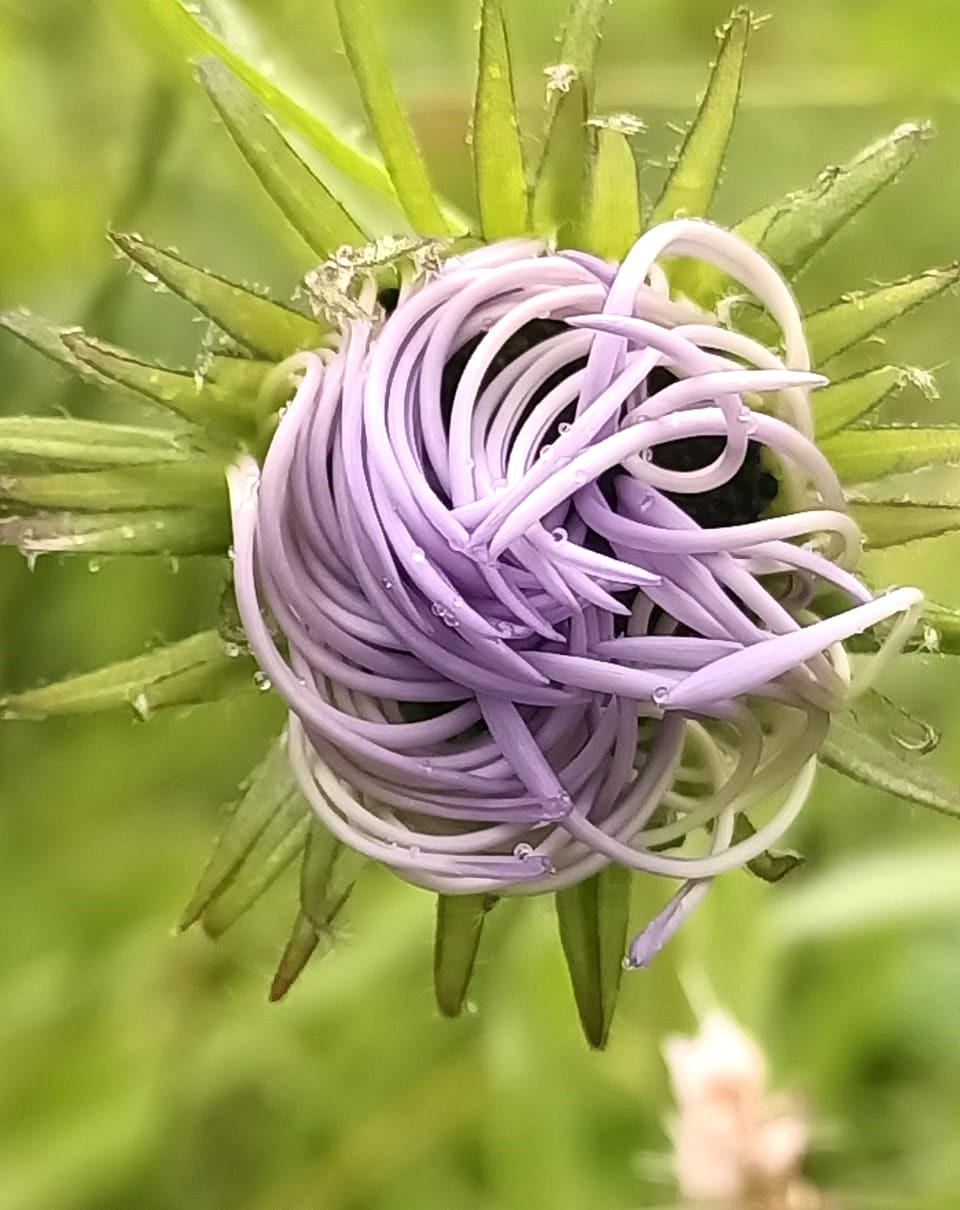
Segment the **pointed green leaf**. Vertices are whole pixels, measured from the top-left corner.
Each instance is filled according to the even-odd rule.
[[[275,1003],[284,998],[301,974],[316,951],[322,939],[326,943],[325,948],[329,947],[329,937],[317,931],[312,922],[302,912],[298,912],[289,937],[282,953],[272,980],[269,992],[269,1000]]]
[[[438,895],[434,953],[434,987],[436,1000],[441,1012],[447,1017],[456,1017],[462,1009],[471,980],[486,914],[496,902],[495,896],[483,894],[471,895]]]
[[[904,500],[896,501],[871,501],[851,501],[850,511],[863,531],[866,549],[882,549],[940,535],[960,528],[960,507],[919,504]]]
[[[587,94],[583,80],[578,77],[571,80],[561,93],[531,200],[531,227],[537,233],[557,240],[562,247],[575,242],[583,212],[589,145]]]
[[[366,244],[366,236],[332,194],[286,141],[274,124],[258,106],[250,92],[224,64],[216,59],[203,59],[198,65],[199,78],[241,153],[260,181],[263,187],[294,228],[316,255],[322,257],[343,244]]]
[[[788,277],[796,276],[841,227],[849,221],[885,186],[893,181],[915,156],[923,143],[933,135],[930,125],[910,123],[898,127],[890,134],[871,145],[845,166],[825,169],[813,188],[785,199],[779,206],[779,213],[762,240],[760,247]]]
[[[300,869],[300,908],[271,985],[270,998],[274,1002],[286,995],[322,941],[324,953],[329,948],[332,938],[332,926],[351,893],[357,875],[365,861],[360,855],[346,848],[314,817],[308,834]]]
[[[78,359],[65,342],[65,338],[84,335],[82,330],[76,327],[60,328],[37,316],[22,310],[0,313],[0,325],[27,345],[86,380],[98,386],[110,386],[110,381],[95,371],[93,367]]]
[[[225,642],[216,631],[206,631],[155,649],[145,654],[44,686],[8,696],[0,702],[0,714],[5,718],[41,719],[52,716],[94,713],[119,708],[133,709],[142,719],[164,707],[182,706],[217,700],[242,684],[250,684],[254,669],[253,661]]]
[[[883,741],[868,732],[852,712],[846,711],[832,717],[829,734],[820,752],[821,759],[828,766],[862,784],[882,790],[908,801],[953,816],[960,816],[960,784],[938,772],[919,755],[896,738]]]
[[[582,229],[582,248],[611,261],[620,261],[640,234],[641,218],[636,166],[629,138],[622,132],[609,127],[597,127],[592,130],[591,141],[593,146],[587,204]]]
[[[126,466],[165,462],[175,464],[190,457],[190,451],[173,432],[162,429],[59,417],[18,416],[0,418],[0,470],[16,470],[26,466],[93,468],[118,465]]]
[[[226,482],[223,463],[214,459],[197,460],[50,474],[0,476],[0,501],[11,501],[41,509],[72,509],[102,511],[171,507],[196,507],[212,510],[226,506]]]
[[[947,268],[930,270],[917,277],[855,295],[847,296],[839,302],[810,316],[806,322],[806,333],[814,365],[821,366],[840,353],[870,336],[895,320],[954,286],[960,279],[960,266],[954,265]]]
[[[768,883],[778,882],[804,863],[804,856],[792,851],[767,850],[747,863],[747,867],[755,876]],[[745,815],[737,814],[734,825],[733,844],[749,839],[755,834],[755,828]]]
[[[479,62],[473,122],[473,158],[482,234],[491,241],[521,234],[526,230],[528,198],[520,133],[516,111],[512,67],[507,29],[501,0],[482,0],[479,47]]]
[[[895,474],[908,472],[935,465],[949,465],[960,461],[960,427],[919,428],[907,425],[858,429],[848,429],[823,440],[821,447],[843,483],[865,483]]]
[[[192,509],[168,509],[99,513],[63,512],[23,517],[0,517],[0,544],[16,545],[29,559],[48,553],[76,554],[89,556],[123,554],[155,554],[173,556],[225,554],[230,541],[230,522],[227,508],[222,508],[214,513]]]
[[[263,761],[253,772],[216,842],[213,853],[181,918],[180,928],[185,929],[203,917],[205,928],[216,936],[258,897],[304,845],[312,814],[300,795],[287,758],[285,736],[281,735],[271,745]]]
[[[453,233],[438,204],[419,145],[394,89],[390,72],[377,35],[377,26],[367,9],[366,0],[335,0],[340,31],[367,116],[398,198],[414,230],[422,235],[441,236]]]
[[[316,321],[251,289],[194,266],[174,252],[156,247],[135,234],[113,233],[110,237],[116,245],[143,273],[147,281],[161,281],[248,350],[269,360],[278,361],[301,349],[315,347],[320,332]]]
[[[147,398],[195,424],[203,426],[219,437],[244,434],[253,430],[257,412],[256,387],[270,367],[267,363],[224,358],[219,359],[220,371],[229,377],[240,377],[244,388],[238,390],[235,380],[228,385],[215,380],[216,374],[211,370],[205,378],[194,373],[143,361],[126,351],[84,335],[65,334],[62,339],[72,354],[102,379],[110,381]]]
[[[845,428],[866,415],[893,393],[901,389],[910,378],[912,372],[902,367],[884,366],[833,383],[815,392],[812,401],[817,439],[821,440]]]
[[[723,30],[719,53],[698,112],[689,129],[651,218],[651,225],[681,216],[707,218],[715,194],[732,129],[740,94],[744,63],[753,18],[746,9],[738,9]]]
[[[382,165],[360,151],[348,140],[340,137],[310,111],[295,101],[259,71],[232,50],[199,19],[195,6],[176,0],[134,0],[138,6],[143,5],[158,27],[166,31],[189,57],[213,56],[227,66],[263,104],[267,106],[290,130],[298,134],[344,176],[383,198],[395,202],[396,198],[390,178]]]
[[[567,87],[575,79],[581,80],[584,87],[588,109],[593,105],[595,69],[606,11],[610,0],[570,0],[559,41],[559,58],[557,64],[544,70],[547,77],[547,118],[541,159],[547,154],[554,124]]]
[[[630,901],[630,873],[625,867],[611,866],[575,886],[557,893],[555,899],[561,940],[583,1030],[591,1048],[602,1049],[606,1045],[618,995],[626,949]]]

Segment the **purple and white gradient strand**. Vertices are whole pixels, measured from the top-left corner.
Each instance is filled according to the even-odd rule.
[[[347,319],[337,348],[297,355],[279,369],[300,379],[261,469],[245,458],[231,470],[237,599],[259,665],[290,707],[289,753],[302,789],[324,823],[345,843],[435,892],[525,894],[567,887],[613,862],[685,881],[677,897],[633,945],[629,961],[643,966],[719,873],[742,865],[776,842],[804,805],[829,713],[853,692],[842,640],[896,618],[868,678],[903,641],[920,607],[920,593],[904,588],[876,598],[851,573],[860,542],[834,471],[815,445],[808,395],[825,380],[811,372],[800,316],[788,286],[765,258],[736,236],[706,223],[683,220],[652,228],[617,267],[580,252],[548,253],[537,242],[511,241],[452,258],[429,280],[405,281],[395,313],[383,319],[372,280],[361,290],[361,316]],[[784,358],[683,301],[671,300],[659,259],[690,256],[721,268],[758,298],[782,329]],[[674,501],[727,484],[743,465],[749,441],[770,451],[790,513],[704,530]],[[722,438],[722,451],[706,468],[678,472],[656,465],[657,446],[694,437]],[[489,376],[505,342],[532,320],[565,322],[567,326]],[[461,376],[447,417],[441,407],[444,368],[459,347],[482,336]],[[771,801],[780,803],[750,839],[732,842],[736,813]],[[850,609],[821,621],[806,609],[821,584],[846,594]],[[647,379],[658,366],[677,380],[651,395]],[[571,404],[576,411],[549,445],[545,438]],[[432,717],[411,716],[410,703],[434,706]],[[264,612],[284,635],[282,654]]]

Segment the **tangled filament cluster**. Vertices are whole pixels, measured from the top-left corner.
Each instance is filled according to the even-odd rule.
[[[702,222],[676,220],[648,231],[618,267],[580,252],[546,253],[540,244],[514,240],[449,258],[431,279],[405,281],[395,310],[385,317],[371,280],[334,348],[298,355],[282,368],[302,375],[261,469],[249,458],[231,470],[237,599],[252,650],[291,710],[290,753],[301,787],[322,820],[341,840],[419,885],[445,893],[527,893],[562,889],[613,863],[682,880],[679,895],[633,945],[632,961],[643,965],[716,876],[761,854],[788,828],[807,795],[830,711],[850,693],[850,669],[840,643],[857,632],[897,617],[875,662],[903,641],[920,596],[906,588],[875,598],[851,573],[860,543],[835,474],[813,441],[808,392],[825,381],[811,372],[800,316],[789,288],[763,256],[729,232]],[[783,356],[670,295],[662,257],[696,258],[726,272],[762,303],[782,331]],[[759,455],[778,477],[778,515],[702,528],[683,504],[727,486]],[[707,464],[673,470],[661,452],[685,442],[716,451]],[[843,594],[850,607],[821,620],[810,607],[823,585]],[[767,823],[735,841],[737,813],[775,802]],[[503,349],[531,324],[548,321],[546,338],[508,359]],[[463,364],[454,383],[448,370],[459,350]]]

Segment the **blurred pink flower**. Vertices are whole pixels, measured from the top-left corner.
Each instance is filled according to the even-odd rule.
[[[672,1036],[665,1042],[664,1053],[678,1110],[670,1124],[674,1171],[681,1195],[695,1202],[769,1210],[813,1210],[823,1205],[818,1194],[800,1179],[800,1170],[808,1147],[810,1131],[807,1114],[799,1102],[789,1097],[771,1097],[767,1091],[767,1067],[763,1052],[730,1017],[716,1011],[707,1016],[695,1037]]]

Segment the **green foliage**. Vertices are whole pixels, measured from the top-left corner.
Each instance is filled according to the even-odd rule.
[[[640,233],[642,223],[634,154],[628,136],[615,128],[599,127],[592,131],[588,194],[580,241],[584,249],[611,260],[621,260]]]
[[[520,234],[526,229],[528,197],[520,132],[516,111],[512,65],[508,34],[502,0],[482,0],[479,58],[473,122],[473,157],[481,230],[485,238],[490,241]]]
[[[456,896],[438,895],[434,948],[434,991],[439,1010],[447,1017],[456,1017],[462,1010],[468,991],[481,939],[485,917],[497,901],[495,897],[483,894]]]
[[[199,78],[243,157],[256,175],[263,188],[315,255],[322,258],[340,245],[365,242],[365,235],[325,184],[321,182],[257,105],[251,93],[219,59],[203,59],[198,66]]]
[[[626,949],[630,907],[630,872],[622,867],[612,866],[578,884],[554,895],[561,941],[582,1027],[589,1045],[602,1050],[607,1044],[619,993]]]
[[[947,427],[925,428],[906,426],[889,426],[846,430],[824,440],[820,445],[842,482],[855,484],[871,482],[890,475],[912,471],[925,467],[952,464],[960,460],[960,428]]]

